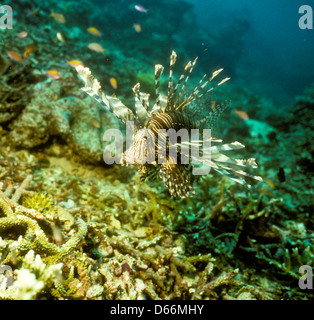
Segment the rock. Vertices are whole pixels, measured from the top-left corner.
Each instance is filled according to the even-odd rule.
[[[57,136],[63,139],[80,157],[84,161],[91,163],[98,163],[102,161],[102,157],[103,151],[108,143],[103,142],[102,137],[105,130],[112,128],[119,128],[120,122],[112,113],[104,111],[101,106],[97,106],[89,97],[82,99],[75,97],[60,97],[62,89],[62,82],[58,81],[51,81],[50,79],[34,85],[34,91],[32,99],[18,116],[9,124],[11,143],[15,146],[26,148],[31,148],[45,144],[52,136]]]

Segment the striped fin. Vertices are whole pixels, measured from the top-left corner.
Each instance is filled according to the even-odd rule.
[[[156,102],[157,108],[161,108],[160,102],[159,87],[160,79],[162,72],[163,74],[164,67],[162,65],[158,64],[156,64],[155,67],[155,82],[156,98]]]
[[[211,91],[217,87],[221,85],[225,82],[229,80],[231,78],[226,78],[224,79],[216,85],[211,88],[208,90],[202,93],[201,93],[208,84],[209,83],[218,75],[223,71],[223,68],[220,69],[213,72],[211,77],[205,82],[202,84],[201,85],[203,77],[200,82],[195,88],[189,97],[186,99],[185,104],[186,105],[191,103],[202,97],[205,94]]]
[[[250,188],[251,186],[247,179],[255,182],[259,181],[263,181],[261,177],[253,175],[247,172],[243,171],[243,169],[253,169],[258,168],[254,158],[244,159],[235,159],[227,156],[221,152],[241,149],[246,147],[238,141],[226,144],[221,144],[222,140],[215,140],[214,138],[213,143],[221,142],[217,145],[211,146],[211,147],[203,151],[202,156],[191,156],[191,160],[196,164],[202,164],[215,170],[216,171],[241,184],[246,185]]]
[[[188,170],[183,165],[179,164],[170,164],[167,162],[160,166],[160,175],[168,189],[171,196],[183,198],[188,197],[192,191],[193,178]]]
[[[196,91],[196,89],[197,91],[199,87],[200,88],[204,80],[207,75],[205,74],[200,80],[199,82],[194,89],[191,95],[193,95]]]
[[[233,166],[251,168],[257,168],[257,165],[254,158],[245,159],[234,159],[227,156],[223,154],[218,154],[214,155],[212,154],[210,158],[216,162],[221,162],[229,164]]]
[[[230,77],[227,77],[225,78],[216,85],[211,88],[205,92],[207,93],[213,90],[217,87],[221,85],[231,79]]]
[[[206,75],[206,73],[201,79],[194,89],[191,94],[187,100],[191,100],[191,98],[198,94],[198,92],[208,84],[211,80],[207,80],[204,84],[203,81],[205,79]]]
[[[170,69],[169,74],[168,89],[167,102],[165,110],[171,110],[173,106],[173,66],[174,66],[176,61],[177,55],[173,50],[172,53],[170,57]]]
[[[139,170],[141,174],[140,179],[142,182],[146,179],[150,181],[154,181],[158,180],[159,176],[159,172],[154,165],[150,164],[139,165]]]
[[[192,66],[192,64],[190,60],[186,66],[185,66],[184,70],[179,79],[173,91],[173,95],[174,97],[176,93],[183,80],[184,79],[187,72]]]
[[[140,92],[140,98],[144,107],[147,110],[145,111],[149,111],[149,100],[150,94],[144,93],[145,92]]]
[[[243,185],[246,185],[250,189],[251,185],[247,180],[249,179],[255,182],[262,181],[264,180],[259,176],[252,175],[236,167],[239,166],[243,166],[247,168],[255,168],[256,164],[253,158],[246,160],[239,160],[226,157],[233,163],[223,162],[225,165],[215,160],[210,160],[210,157],[204,161],[202,161],[198,158],[193,159],[196,163],[200,163],[213,169],[219,173],[226,176],[232,180]],[[235,165],[233,161],[238,161]]]
[[[138,82],[132,89],[135,95],[135,105],[136,115],[138,118],[141,126],[144,126],[145,122],[150,118],[149,114],[147,110],[149,109],[148,101],[149,97],[149,94],[141,93],[140,90],[140,85]]]
[[[76,66],[76,70],[86,85],[81,89],[96,100],[103,106],[108,109],[124,122],[128,120],[133,120],[134,116],[133,112],[121,102],[118,98],[111,96],[107,96],[102,92],[100,84],[98,80],[93,77],[89,68],[85,68],[82,66]]]
[[[177,109],[178,109],[182,106],[180,106],[180,102],[184,93],[184,90],[188,80],[196,63],[198,58],[194,58],[196,59],[192,62],[189,62],[189,63],[186,67],[190,64],[189,71],[182,86],[180,90],[177,98],[175,102],[175,105],[178,105]]]
[[[243,185],[247,185],[250,189],[251,188],[251,184],[247,182],[247,178],[257,181],[263,181],[263,179],[259,176],[255,176],[243,171],[239,170],[236,169],[232,167],[224,166],[215,162],[212,162],[211,167],[216,171],[228,177],[234,181]]]
[[[218,136],[218,120],[221,115],[224,111],[229,106],[231,102],[229,101],[225,101],[219,104],[215,104],[214,108],[209,108],[211,109],[208,115],[203,119],[199,122],[200,131],[201,130],[205,128],[210,128],[212,137],[214,137]],[[196,113],[193,113],[193,117],[194,115]]]

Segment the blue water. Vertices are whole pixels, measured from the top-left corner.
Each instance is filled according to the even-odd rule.
[[[268,0],[259,1],[241,0],[234,1],[230,0],[217,0],[213,1],[203,0],[189,0],[194,4],[199,24],[209,32],[219,29],[237,19],[243,19],[248,22],[248,26],[243,35],[243,46],[238,60],[234,61],[241,76],[254,79],[246,83],[258,92],[267,94],[277,101],[279,97],[286,100],[292,99],[294,95],[299,94],[314,78],[314,29],[300,30],[298,23],[301,16],[298,9],[305,4],[312,5],[313,10],[314,1],[294,0],[290,1],[280,0],[276,1]],[[228,49],[228,42],[222,50]]]
[[[251,89],[253,93],[266,96],[280,106],[290,105],[295,96],[300,94],[314,79],[314,65],[313,61],[314,45],[314,30],[300,30],[298,23],[300,18],[299,7],[305,4],[314,6],[314,1],[294,0],[262,0],[187,0],[181,1],[149,0],[127,1],[116,1],[112,6],[113,10],[104,16],[91,20],[98,25],[109,27],[108,33],[124,46],[124,41],[131,43],[134,48],[142,41],[150,42],[147,51],[142,51],[155,62],[159,62],[162,56],[168,56],[172,49],[179,50],[178,45],[180,41],[188,60],[198,56],[203,69],[215,68],[218,64],[229,71],[234,83],[238,83]],[[135,22],[143,23],[143,33],[135,40],[129,37],[121,38],[121,28],[127,28]],[[140,4],[149,10],[147,14],[134,11],[134,4]],[[157,41],[154,48],[154,38],[170,37],[162,45]],[[95,4],[100,5],[108,2],[103,0],[92,0]],[[163,54],[154,55],[161,47],[165,49]],[[147,25],[151,42],[144,32]],[[110,15],[110,23],[106,22]],[[165,58],[162,62],[167,63]]]

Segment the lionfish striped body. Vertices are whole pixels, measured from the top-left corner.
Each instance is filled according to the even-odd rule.
[[[162,178],[171,195],[183,198],[190,195],[193,191],[192,184],[196,177],[193,174],[193,161],[185,161],[182,150],[196,145],[202,147],[202,131],[206,127],[213,128],[219,116],[224,109],[225,105],[216,105],[213,109],[209,108],[207,115],[198,121],[196,116],[199,112],[201,105],[196,103],[201,98],[218,86],[230,79],[226,78],[208,89],[207,85],[224,69],[217,70],[205,81],[206,75],[202,77],[198,84],[188,96],[185,92],[186,85],[197,59],[187,64],[177,83],[173,82],[173,69],[176,59],[176,53],[172,52],[170,59],[170,68],[168,86],[168,91],[166,96],[161,95],[159,91],[159,81],[164,69],[162,65],[156,64],[155,69],[155,78],[156,98],[153,106],[149,106],[149,95],[140,91],[140,83],[136,84],[133,88],[135,96],[135,108],[134,112],[115,97],[105,95],[101,90],[99,82],[92,76],[89,69],[78,66],[77,71],[85,83],[83,90],[112,112],[125,123],[130,120],[134,121],[137,131],[133,138],[133,144],[122,154],[121,163],[126,165],[130,163],[138,165],[142,180]],[[234,159],[225,155],[221,152],[244,148],[242,144],[238,142],[223,145],[222,140],[211,137],[210,158],[205,160],[202,164],[210,167],[237,182],[249,186],[247,178],[260,181],[260,177],[249,174],[241,169],[257,168],[257,166],[254,159],[242,160]],[[181,141],[176,143],[177,151],[175,155],[170,152],[170,143],[167,134],[171,129],[177,132],[183,129],[190,131],[194,129],[199,129],[201,136],[198,140]],[[204,154],[210,151],[203,149]]]
[[[164,182],[168,187],[170,194],[181,197],[185,197],[192,190],[193,176],[190,169],[185,165],[180,163],[180,153],[176,158],[175,163],[169,163],[169,146],[165,146],[166,150],[166,158],[163,164],[158,164],[157,158],[154,165],[148,164],[141,165],[139,169],[141,173],[141,179],[142,181],[149,177],[151,181],[153,176],[155,179],[158,172]],[[187,130],[199,128],[199,125],[184,113],[179,111],[164,111],[166,112],[156,113],[148,123],[146,127],[154,133],[155,144],[154,154],[156,159],[158,154],[160,154],[159,150],[160,146],[158,136],[163,128],[165,130],[173,129],[177,132],[181,129],[187,129]]]

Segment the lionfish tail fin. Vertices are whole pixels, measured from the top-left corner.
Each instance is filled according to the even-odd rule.
[[[81,65],[76,67],[76,70],[84,82],[85,86],[81,88],[85,92],[92,97],[97,101],[104,107],[108,109],[124,122],[128,120],[132,120],[134,117],[133,112],[127,107],[117,98],[112,96],[108,96],[103,93],[101,89],[101,86],[99,82],[91,73],[90,68],[85,68]]]

